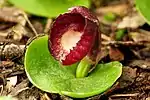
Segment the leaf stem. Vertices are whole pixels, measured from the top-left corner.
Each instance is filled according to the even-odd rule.
[[[82,59],[77,67],[76,72],[76,78],[82,78],[87,76],[92,64],[91,62],[90,64],[90,62],[86,57]]]

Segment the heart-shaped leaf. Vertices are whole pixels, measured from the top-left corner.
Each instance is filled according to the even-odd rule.
[[[138,11],[143,15],[146,20],[149,25],[150,23],[150,11],[149,13],[150,9],[150,0],[136,0],[136,6]]]
[[[52,57],[48,49],[48,36],[44,36],[38,38],[33,41],[32,42],[27,49],[25,56],[25,68],[27,75],[29,79],[34,85],[43,90],[52,93],[57,93],[66,95],[71,97],[78,98],[82,98],[91,96],[99,94],[103,92],[112,86],[114,83],[120,76],[122,72],[122,65],[118,62],[113,62],[105,64],[100,64],[87,76],[89,77],[80,78],[76,78],[75,75],[77,64],[76,64],[69,66],[63,66]]]
[[[67,9],[73,6],[84,6],[89,7],[90,3],[90,1],[88,0],[7,0],[10,2],[20,8],[30,13],[41,16],[50,17],[55,17],[59,15],[61,13],[63,13],[67,11]]]

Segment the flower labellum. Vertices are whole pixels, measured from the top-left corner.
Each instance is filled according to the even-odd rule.
[[[93,15],[87,8],[80,6],[76,6],[78,7],[73,7],[69,9],[69,12],[63,14],[58,16],[53,24],[51,29],[50,32],[51,32],[49,38],[49,49],[52,55],[55,59],[60,61],[63,65],[70,65],[79,61],[85,57],[86,56],[88,56],[92,58],[91,55],[93,56],[93,54],[95,55],[98,50],[98,46],[96,42],[98,42],[99,36],[99,31],[98,24],[99,26],[98,20],[95,15]]]

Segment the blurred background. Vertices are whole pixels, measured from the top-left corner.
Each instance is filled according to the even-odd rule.
[[[150,100],[150,41],[150,28],[149,24],[150,18],[150,0],[0,0],[0,96],[7,96],[8,99],[0,99],[1,100],[11,100],[12,98],[7,95],[10,95],[16,99],[21,100],[74,100],[68,97],[55,94],[48,93],[40,90],[33,86],[29,81],[25,73],[23,64],[24,60],[24,55],[25,47],[35,38],[42,35],[46,35],[50,33],[49,31],[53,22],[57,16],[66,12],[67,12],[67,9],[73,6],[84,6],[88,8],[96,15],[99,20],[100,24],[99,28],[101,32],[101,53],[99,56],[100,64],[101,62],[120,61],[124,65],[123,69],[123,73],[121,77],[110,90],[100,95],[88,98],[86,100]]]

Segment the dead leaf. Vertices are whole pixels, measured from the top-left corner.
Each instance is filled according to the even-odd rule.
[[[30,27],[31,25],[29,24],[31,24],[29,20],[28,21],[28,17],[26,13],[25,13],[21,10],[17,8],[13,7],[2,7],[4,8],[0,8],[0,21],[3,22],[8,22],[15,23],[17,24],[13,26],[8,28],[8,29],[1,31],[0,32],[0,37],[3,36],[1,37],[5,38],[11,33],[13,37],[13,39],[19,41],[21,40],[23,36],[27,36],[32,37],[33,35],[34,34],[30,31],[28,30],[27,29],[25,26],[27,21]],[[6,26],[5,27],[3,26],[2,28],[5,28]]]
[[[28,32],[25,28],[25,27],[20,24],[18,24],[12,28],[13,29],[9,31],[13,31],[13,39],[15,40],[19,40],[17,41],[22,40],[20,39],[24,36],[22,35],[27,35],[28,33]]]
[[[6,45],[3,49],[3,46],[0,46],[0,52],[3,52],[1,53],[3,54],[0,53],[0,56],[4,57],[3,56],[7,59],[10,59],[21,56],[22,55],[23,55],[25,47],[25,45],[21,45],[9,44],[11,45]],[[3,50],[4,51],[2,51],[2,50]]]
[[[29,88],[20,92],[16,97],[20,100],[40,100],[40,95],[43,94],[43,91],[42,91],[35,87],[31,87],[33,88]],[[56,98],[56,100],[57,100],[57,99]]]
[[[146,100],[150,100],[150,97],[147,97]]]
[[[31,22],[33,26],[38,33],[43,33],[44,32],[44,28],[42,22],[41,24],[40,20],[36,19],[32,19]],[[49,27],[50,29],[50,26]]]
[[[140,30],[140,32],[131,32],[130,31],[129,36],[133,41],[138,42],[150,42],[150,32],[148,31]]]
[[[13,77],[8,77],[7,80],[11,86],[15,86],[17,82],[17,76],[11,76]]]
[[[0,21],[11,22],[19,23],[23,25],[27,22],[26,21],[23,16],[23,11],[22,11],[19,9],[15,7],[2,7],[4,8],[0,8]]]
[[[111,60],[116,61],[120,61],[124,60],[124,55],[119,49],[114,47],[110,47],[109,52],[109,56]]]
[[[103,40],[110,41],[111,39],[112,38],[104,34],[101,34],[101,37]]]
[[[5,74],[1,73],[0,74],[0,86],[6,85],[6,81]],[[1,92],[0,91],[0,93],[1,93]]]
[[[16,23],[8,22],[4,22],[0,23],[0,31],[4,31],[9,28],[13,27]]]
[[[149,46],[147,47],[142,49],[138,51],[137,52],[139,56],[143,59],[150,59],[150,47]]]
[[[67,96],[63,95],[60,96],[61,100],[73,100],[73,99]]]
[[[133,67],[138,67],[144,69],[149,69],[150,71],[150,60],[134,60],[132,61],[131,61],[129,65]]]
[[[14,64],[14,62],[10,61],[1,61],[0,64],[0,68],[4,68],[5,66],[5,68],[12,67]]]
[[[126,28],[138,28],[140,26],[144,25],[146,22],[142,16],[140,14],[136,13],[136,14],[131,15],[133,16],[128,16],[124,17],[122,21],[118,23],[118,24],[117,28],[121,29]]]
[[[48,93],[44,93],[44,95],[41,95],[43,96],[39,99],[42,100],[53,100],[46,94]]]
[[[126,4],[119,4],[117,5],[108,6],[104,7],[101,7],[97,9],[96,8],[96,12],[95,10],[96,14],[100,15],[101,14],[105,14],[111,12],[116,14],[120,16],[123,16],[127,14],[128,10],[126,10],[130,7]]]
[[[96,63],[97,63],[102,59],[106,57],[109,53],[108,48],[102,47],[100,52],[98,54],[96,59]]]
[[[16,85],[16,86],[12,88],[10,93],[8,94],[14,96],[18,95],[18,94],[26,89],[28,89],[29,80],[27,79],[24,80],[20,83]]]

